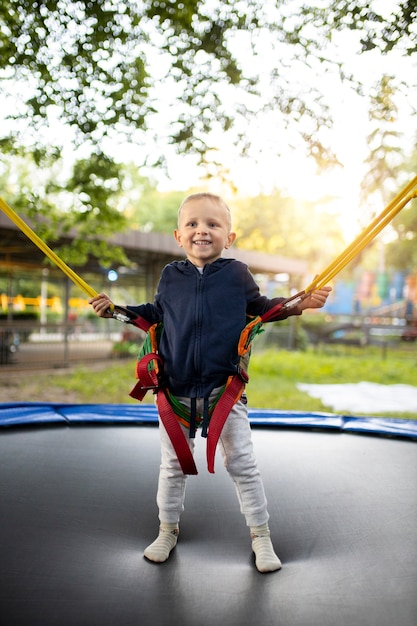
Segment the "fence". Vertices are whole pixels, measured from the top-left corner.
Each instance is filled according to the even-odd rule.
[[[72,322],[53,324],[43,324],[26,321],[0,321],[0,373],[12,370],[26,370],[63,368],[76,364],[97,362],[119,358],[123,356],[135,357],[143,340],[144,334],[132,326],[117,323],[113,320],[94,318],[94,321]],[[288,321],[277,324],[266,324],[264,333],[256,340],[257,349],[271,348],[288,350],[303,349],[309,346],[330,348],[335,345],[363,349],[370,347],[379,347],[383,356],[391,349],[401,350],[406,354],[415,356],[417,352],[417,319],[406,324],[406,320],[399,320],[395,323],[387,319],[347,318],[329,321],[317,327],[292,316]]]
[[[98,320],[97,325],[86,323],[47,324],[43,325],[26,322],[0,322],[0,372],[15,370],[27,370],[64,368],[75,364],[96,362],[114,358],[119,358],[121,353],[117,346],[125,342],[128,334],[130,343],[137,341],[138,349],[144,336],[139,330],[127,333],[125,325],[115,325],[114,320]]]

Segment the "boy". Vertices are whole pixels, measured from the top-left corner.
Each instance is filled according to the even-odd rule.
[[[199,193],[186,197],[179,210],[178,227],[174,232],[176,243],[186,251],[186,261],[175,261],[167,265],[162,272],[154,303],[127,307],[151,323],[163,321],[164,330],[160,340],[159,351],[164,363],[164,377],[168,391],[192,413],[197,413],[197,421],[207,418],[207,408],[213,401],[229,376],[236,373],[238,361],[237,347],[241,331],[245,327],[247,315],[262,315],[284,298],[269,299],[259,293],[259,289],[246,265],[238,261],[221,257],[222,251],[232,246],[237,236],[231,229],[230,210],[221,198],[211,193]],[[241,511],[249,528],[256,566],[259,572],[271,572],[281,568],[281,563],[272,546],[268,524],[269,517],[263,484],[253,450],[245,396],[243,395],[234,405],[221,432],[218,445],[226,468],[235,485]],[[180,466],[166,429],[160,419],[161,461],[157,497],[160,524],[158,538],[144,550],[144,556],[154,562],[165,562],[178,541],[180,515],[184,507],[186,478]],[[331,289],[324,287],[313,292],[289,312],[279,314],[273,319],[284,319],[290,314],[301,314],[305,308],[319,308],[324,305]],[[100,317],[111,317],[109,296],[102,293],[89,301]],[[181,425],[191,451],[194,451],[194,439],[185,425]]]

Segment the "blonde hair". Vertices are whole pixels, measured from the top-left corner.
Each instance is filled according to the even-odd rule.
[[[184,198],[179,208],[178,213],[178,224],[183,206],[190,201],[204,199],[208,199],[215,202],[221,206],[226,210],[229,226],[231,229],[232,222],[230,209],[226,203],[219,195],[208,192],[200,192],[191,194]]]

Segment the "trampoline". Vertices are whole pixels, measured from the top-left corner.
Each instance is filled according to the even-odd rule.
[[[196,457],[199,474],[189,478],[179,541],[168,562],[158,565],[144,560],[143,549],[154,539],[158,524],[155,499],[159,465],[159,439],[154,406],[116,405],[64,405],[31,403],[5,404],[0,404],[0,487],[1,505],[0,614],[2,626],[57,626],[212,626],[220,624],[246,626],[410,626],[417,624],[417,491],[416,423],[410,421],[349,418],[336,415],[250,411],[254,442],[269,501],[271,535],[284,569],[271,574],[257,573],[244,520],[240,512],[232,483],[217,454],[215,475],[206,472],[205,443],[198,435]]]

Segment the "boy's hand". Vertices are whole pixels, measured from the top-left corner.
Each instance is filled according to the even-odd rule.
[[[300,312],[306,309],[311,308],[322,308],[325,304],[329,295],[332,290],[331,286],[325,286],[311,292],[303,301],[299,303],[297,308]]]
[[[99,317],[108,318],[112,318],[113,314],[110,309],[113,304],[109,296],[103,292],[92,298],[88,301],[92,306],[95,312]]]

